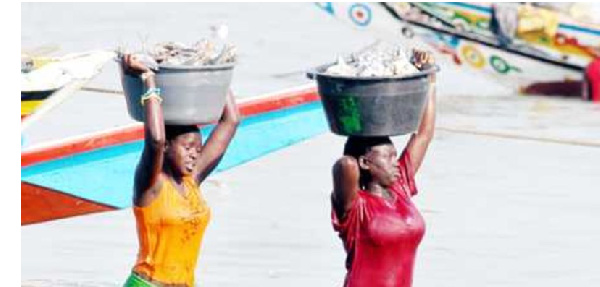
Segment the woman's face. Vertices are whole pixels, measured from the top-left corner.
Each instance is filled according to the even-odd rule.
[[[167,160],[173,170],[181,176],[187,176],[192,174],[196,167],[198,157],[202,148],[202,144],[201,135],[197,131],[178,135],[175,139],[171,140],[167,149]]]
[[[384,144],[371,147],[369,151],[362,157],[361,164],[363,168],[368,170],[372,176],[372,180],[385,187],[391,186],[399,177],[399,169],[397,157],[397,152],[395,148],[392,144]]]

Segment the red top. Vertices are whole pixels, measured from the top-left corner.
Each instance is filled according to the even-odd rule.
[[[345,286],[368,286],[372,287],[385,286],[408,287],[412,286],[412,277],[414,261],[417,248],[424,234],[425,228],[424,220],[409,197],[417,193],[409,154],[405,149],[398,161],[400,172],[399,180],[389,189],[394,199],[388,200],[361,190],[342,220],[337,219],[336,213],[332,210],[332,221],[334,229],[338,232],[347,253],[346,265],[347,271]]]
[[[586,68],[585,72],[591,85],[590,100],[596,102],[600,102],[600,58],[596,58]]]

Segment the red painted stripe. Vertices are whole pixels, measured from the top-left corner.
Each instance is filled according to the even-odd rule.
[[[273,96],[268,98],[248,101],[240,105],[240,113],[245,116],[263,113],[276,110],[299,105],[319,100],[318,94],[315,88],[308,88],[303,90],[290,92]]]
[[[144,135],[143,128],[140,124],[139,126],[128,127],[108,133],[98,133],[84,139],[79,139],[49,147],[25,152],[21,153],[21,166],[23,167],[42,162],[92,150],[108,146],[120,144],[142,139]],[[315,87],[278,94],[266,98],[262,98],[241,103],[239,106],[241,115],[248,116],[258,114],[299,105],[319,100],[319,97]]]
[[[62,143],[59,145],[47,148],[21,153],[21,166],[23,167],[45,161],[63,157],[70,155],[89,151],[103,147],[124,143],[137,140],[143,138],[143,128],[138,126],[128,127],[114,132],[110,134],[96,134],[84,139],[81,139],[69,142]]]
[[[92,213],[115,210],[115,208],[76,197],[47,188],[25,182],[21,182],[21,225],[25,225],[53,220]]]

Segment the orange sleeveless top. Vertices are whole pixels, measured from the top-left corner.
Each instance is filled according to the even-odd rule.
[[[199,188],[192,177],[187,177],[183,179],[186,195],[181,195],[171,181],[163,178],[159,195],[146,207],[134,207],[133,209],[136,220],[139,245],[138,257],[133,271],[145,275],[154,280],[167,284],[185,284],[192,287],[194,283],[194,273],[204,232],[209,221],[211,213],[209,208],[202,196]]]

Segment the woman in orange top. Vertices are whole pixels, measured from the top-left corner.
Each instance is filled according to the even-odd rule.
[[[124,55],[123,62],[126,73],[140,75],[148,91],[142,99],[145,115],[144,129],[145,135],[145,145],[135,175],[133,203],[140,249],[134,268],[124,286],[194,286],[194,273],[204,232],[210,218],[210,210],[200,192],[199,186],[218,164],[235,133],[239,122],[239,113],[233,97],[229,92],[221,119],[203,147],[198,127],[194,126],[165,126],[160,103],[161,99],[154,80],[154,72],[130,55]]]

